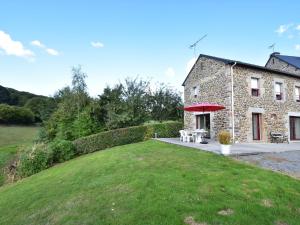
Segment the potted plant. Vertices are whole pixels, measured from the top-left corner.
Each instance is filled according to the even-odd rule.
[[[218,136],[219,141],[220,145],[220,149],[222,154],[224,155],[228,155],[230,154],[231,142],[231,136],[229,132],[227,131],[221,131]]]

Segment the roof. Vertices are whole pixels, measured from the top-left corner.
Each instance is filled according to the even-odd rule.
[[[300,57],[294,56],[290,56],[277,54],[273,54],[275,55],[271,55],[293,66],[299,69],[300,69]]]
[[[255,69],[267,72],[275,73],[277,74],[295,77],[300,78],[300,75],[295,74],[274,69],[269,68],[262,66],[257,65],[243,62],[235,60],[228,59],[212,56],[208,55],[200,54],[198,58],[188,74],[183,83],[182,86],[185,86],[185,83],[190,74],[193,70],[195,66],[201,57],[203,57],[215,60],[220,61],[226,64],[227,65],[232,65],[236,62],[236,66]],[[299,58],[299,64],[300,62],[300,57],[296,57]],[[278,56],[277,54],[276,56]]]

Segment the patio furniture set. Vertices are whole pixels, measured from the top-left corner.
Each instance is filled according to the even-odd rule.
[[[193,142],[197,143],[206,144],[208,143],[206,139],[207,134],[208,132],[206,130],[202,129],[197,129],[192,131],[184,130],[180,130],[180,141],[185,142]]]

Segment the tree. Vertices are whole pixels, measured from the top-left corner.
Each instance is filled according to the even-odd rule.
[[[90,99],[87,90],[87,86],[85,82],[86,74],[82,71],[81,66],[72,68],[72,83],[71,87],[65,87],[57,92],[54,97],[58,103],[58,108],[52,115],[48,122],[45,124],[46,130],[50,139],[57,138],[68,140],[73,140],[78,137],[78,135],[85,133],[84,129],[91,129],[84,125],[81,113],[86,109],[90,103]],[[79,125],[84,126],[80,128]],[[91,133],[88,130],[87,133]],[[75,121],[77,121],[75,126]],[[76,129],[73,128],[76,127]]]
[[[183,118],[183,105],[181,97],[179,93],[164,84],[159,84],[156,89],[153,93],[149,95],[149,104],[151,107],[151,118],[158,121],[169,120],[178,120]]]
[[[79,118],[80,111],[87,105],[89,98],[87,91],[87,86],[85,80],[87,77],[86,73],[83,72],[81,67],[80,65],[76,67],[73,67],[72,70],[72,90],[74,98],[74,104],[76,101],[77,109],[77,114]]]
[[[57,106],[57,105],[53,98],[35,97],[33,97],[26,102],[25,107],[29,109],[34,113],[35,119],[36,122],[40,122],[48,120],[50,116],[55,110]]]
[[[131,122],[129,125],[133,126],[134,125],[138,125],[148,120],[149,118],[148,108],[147,103],[147,96],[149,92],[150,88],[149,89],[150,83],[148,80],[142,80],[137,77],[133,79],[131,78],[127,78],[125,79],[125,83],[123,89],[123,96],[126,103],[126,112],[127,112]]]

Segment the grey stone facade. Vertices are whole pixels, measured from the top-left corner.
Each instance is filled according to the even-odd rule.
[[[233,82],[234,86],[233,90],[234,104],[235,142],[254,142],[252,132],[252,113],[260,113],[260,138],[259,142],[270,142],[269,132],[274,131],[281,132],[289,136],[289,116],[300,116],[300,103],[295,100],[295,86],[300,86],[300,77],[292,76],[274,71],[245,65],[238,63],[233,69]],[[232,65],[221,60],[216,59],[213,57],[208,57],[204,56],[200,56],[184,82],[184,104],[187,106],[197,102],[207,102],[220,104],[226,107],[226,109],[211,113],[210,120],[211,120],[210,127],[211,138],[215,139],[220,130],[227,130],[232,132],[231,84],[231,74],[230,69]],[[184,112],[184,119],[185,129],[195,130],[196,126],[196,115],[200,113]],[[283,92],[283,100],[276,100],[274,87],[275,82],[282,82]],[[259,78],[259,96],[252,96],[251,89],[251,78]],[[266,66],[278,70],[283,70],[283,62],[273,62],[271,57]],[[197,96],[194,95],[194,87],[197,87]],[[289,65],[290,70],[288,72],[296,71]]]
[[[294,73],[300,75],[300,69],[295,67],[295,66],[288,64],[288,63],[281,60],[273,56],[271,56],[268,61],[266,65],[267,68],[270,68],[279,70],[291,73]]]

